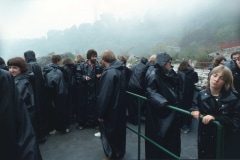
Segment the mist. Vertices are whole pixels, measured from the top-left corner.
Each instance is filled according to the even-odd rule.
[[[140,1],[140,3],[130,4],[127,8],[128,3],[126,2],[119,4],[119,8],[113,8],[118,7],[114,3],[109,1],[109,6],[106,10],[100,3],[96,4],[93,0],[88,3],[95,4],[90,8],[91,12],[87,18],[80,20],[85,15],[78,15],[74,7],[70,10],[76,14],[75,18],[79,17],[79,21],[66,21],[65,25],[58,23],[54,26],[50,27],[39,33],[41,28],[45,28],[46,24],[42,23],[38,23],[39,28],[35,30],[33,22],[24,20],[22,23],[19,19],[23,19],[19,16],[25,17],[27,13],[23,10],[29,8],[22,3],[22,9],[17,9],[17,11],[24,11],[18,16],[15,12],[11,17],[13,21],[17,20],[17,25],[21,30],[11,27],[7,32],[8,24],[14,24],[5,18],[6,22],[1,21],[0,46],[0,56],[6,60],[12,57],[19,56],[23,56],[24,51],[31,50],[35,51],[37,57],[46,55],[50,53],[63,53],[70,52],[74,54],[78,54],[85,55],[87,50],[93,48],[100,54],[103,50],[109,49],[113,50],[117,55],[150,55],[158,52],[165,51],[167,47],[174,48],[180,48],[182,53],[187,49],[195,42],[197,46],[201,46],[208,47],[212,45],[212,50],[216,50],[222,41],[235,40],[240,40],[240,1],[236,0],[231,0],[227,1],[223,0],[198,0],[188,1],[184,0],[170,3],[166,1]],[[27,32],[21,28],[21,25],[33,25],[33,28],[28,28]],[[40,18],[39,15],[32,14],[32,17]],[[49,16],[44,16],[41,22]],[[59,21],[65,20],[56,18]],[[19,33],[14,33],[16,29]],[[21,31],[26,33],[21,35]],[[28,2],[24,1],[25,4]]]

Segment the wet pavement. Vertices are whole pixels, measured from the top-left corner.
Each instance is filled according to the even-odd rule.
[[[87,128],[80,131],[77,128],[77,124],[74,125],[71,125],[70,133],[62,133],[58,132],[53,135],[49,135],[47,141],[39,146],[42,156],[43,160],[101,160],[105,158],[104,152],[102,148],[101,139],[93,135],[98,131],[93,128]],[[181,159],[197,159],[197,121],[193,119],[192,124],[191,131],[187,134],[182,133],[181,136],[182,145],[181,150]],[[138,159],[138,136],[134,133],[131,130],[127,129],[126,153],[123,160],[134,160]],[[144,140],[145,139],[141,138],[141,151],[140,158],[145,160],[144,144]],[[137,130],[137,126],[132,125],[128,123],[128,126]],[[141,129],[142,133],[144,133],[144,122],[142,122]]]

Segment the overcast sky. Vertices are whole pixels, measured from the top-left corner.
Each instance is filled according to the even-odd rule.
[[[78,25],[82,23],[86,23],[93,22],[98,18],[100,14],[105,13],[112,13],[115,17],[128,18],[134,15],[143,15],[148,9],[155,10],[168,10],[170,9],[178,14],[184,14],[188,11],[200,4],[207,3],[213,0],[0,0],[0,38],[39,38],[45,36],[47,32],[52,29],[63,30],[70,27],[74,25]]]

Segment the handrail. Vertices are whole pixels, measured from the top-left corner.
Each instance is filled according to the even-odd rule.
[[[148,141],[168,154],[177,159],[180,159],[180,157],[174,154],[168,150],[157,143],[153,141],[149,138],[142,134],[141,133],[141,128],[140,119],[141,115],[140,114],[141,112],[139,98],[144,99],[142,100],[147,100],[147,98],[143,96],[127,91],[126,92],[126,93],[136,97],[138,98],[138,131],[137,131],[132,128],[128,126],[125,126],[129,129],[138,135],[138,160],[140,160],[140,139],[141,137]],[[219,122],[214,120],[214,121],[210,122],[213,123],[217,126],[217,135],[216,154],[216,158],[218,159],[222,158],[223,150],[223,138],[224,134],[223,127]],[[177,107],[169,105],[166,105],[167,108],[178,111],[191,116],[190,112],[186,110],[181,109]],[[202,117],[204,116],[200,116],[200,119],[204,118]]]

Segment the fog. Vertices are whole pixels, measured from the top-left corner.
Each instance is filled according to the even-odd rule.
[[[240,23],[240,10],[238,9],[240,5],[240,1],[236,0],[178,0],[123,0],[119,1],[111,0],[70,0],[66,1],[50,0],[1,0],[0,5],[0,56],[6,59],[15,56],[22,56],[24,51],[29,50],[34,50],[38,56],[42,56],[52,52],[62,53],[67,52],[71,52],[75,54],[85,54],[87,49],[93,48],[100,52],[106,49],[112,49],[119,54],[125,53],[132,54],[144,54],[153,52],[153,48],[160,43],[177,47],[183,44],[183,38],[189,33],[204,28],[211,30],[225,28],[223,27],[229,23],[233,26]],[[230,39],[240,39],[240,35],[231,35]],[[240,32],[232,31],[231,34]],[[231,18],[231,21],[225,21]],[[207,27],[210,23],[211,27]]]

